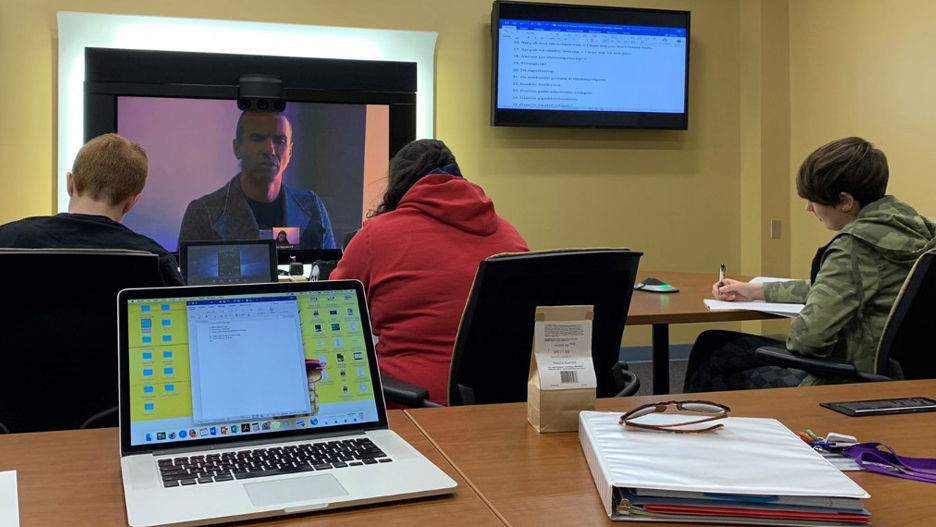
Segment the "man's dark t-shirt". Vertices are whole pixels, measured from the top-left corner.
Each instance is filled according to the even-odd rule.
[[[89,249],[122,249],[144,251],[158,255],[161,285],[169,286],[184,285],[176,260],[168,251],[153,240],[135,232],[123,225],[104,216],[79,214],[61,213],[54,216],[44,216],[27,218],[0,226],[0,247],[11,248]]]
[[[256,201],[249,198],[245,198],[253,213],[259,229],[264,230],[284,226],[285,209],[285,205],[282,191],[275,200],[269,203]]]

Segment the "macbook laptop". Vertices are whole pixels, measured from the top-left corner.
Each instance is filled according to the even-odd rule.
[[[277,268],[277,250],[274,240],[264,239],[234,241],[181,241],[179,247],[180,272],[188,285],[240,284],[278,281]]]
[[[320,510],[455,492],[456,483],[389,428],[363,290],[360,281],[336,281],[134,289],[123,290],[118,294],[119,328],[121,469],[130,526],[192,525]]]

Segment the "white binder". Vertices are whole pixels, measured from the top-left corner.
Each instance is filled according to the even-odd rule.
[[[759,499],[773,507],[783,504],[819,510],[864,512],[860,500],[871,496],[777,420],[754,418],[727,418],[719,421],[724,427],[711,433],[681,434],[624,427],[618,423],[621,413],[585,411],[580,414],[580,441],[603,504],[610,517],[615,520],[666,521],[662,519],[623,513],[616,509],[613,497],[615,488],[630,489],[665,498],[715,500],[710,502],[727,507],[741,506],[756,510]],[[840,523],[796,520],[767,520],[759,518],[742,518],[735,521],[721,517],[680,517],[679,521],[773,525],[836,525]],[[640,418],[640,422],[660,424],[676,422],[680,417],[666,414],[651,414]],[[740,498],[731,502],[732,495]]]

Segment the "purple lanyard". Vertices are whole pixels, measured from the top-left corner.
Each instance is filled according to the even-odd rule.
[[[844,454],[853,458],[863,468],[869,471],[923,482],[936,483],[936,459],[926,458],[915,458],[899,456],[890,446],[880,443],[859,443],[845,449]]]

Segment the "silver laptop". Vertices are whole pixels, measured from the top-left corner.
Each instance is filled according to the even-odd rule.
[[[128,289],[118,295],[119,327],[121,469],[130,526],[194,525],[328,509],[454,492],[457,484],[389,428],[362,285],[356,281],[318,282]]]

